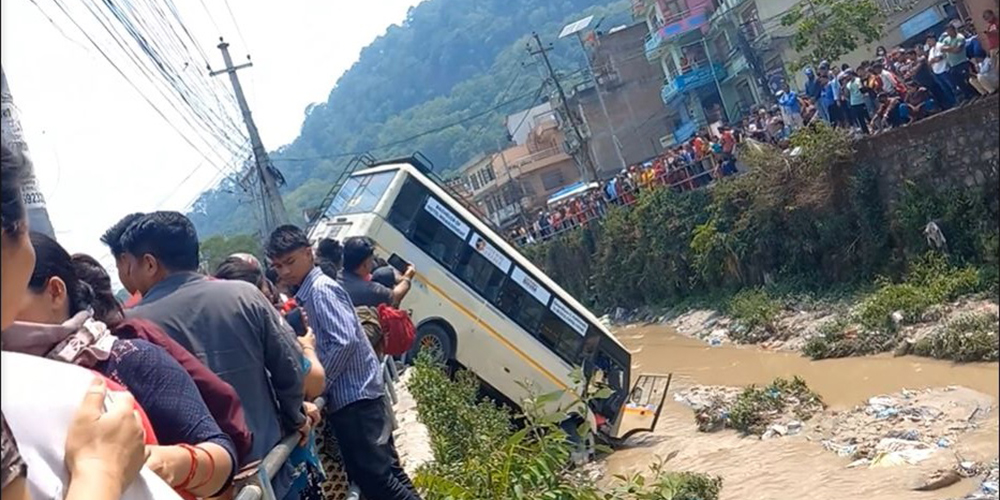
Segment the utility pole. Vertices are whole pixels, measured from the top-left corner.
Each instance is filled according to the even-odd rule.
[[[620,168],[624,170],[628,167],[624,157],[614,125],[610,118],[600,87],[593,69],[592,63],[584,42],[580,31],[576,31],[576,36],[587,63],[588,72],[596,93],[605,119],[612,136],[612,142],[618,159],[620,164]]]
[[[550,49],[544,47],[538,34],[533,32],[532,35],[537,45],[537,50],[531,50],[529,45],[529,54],[533,56],[537,55],[541,55],[545,66],[556,88],[561,104],[575,136],[577,140],[577,144],[576,151],[580,152],[580,156],[576,159],[591,178],[590,180],[596,182],[599,178],[595,167],[584,146],[585,142],[584,138],[576,119],[569,106],[568,100],[557,76],[548,58],[547,53]]]
[[[27,220],[32,231],[43,233],[55,239],[55,233],[46,206],[46,202],[38,184],[33,165],[23,134],[16,106],[15,107],[5,74],[0,66],[0,113],[2,113],[2,143],[15,155],[19,155],[24,163],[24,175],[21,192],[26,211]]]
[[[220,43],[218,47],[222,53],[223,59],[226,66],[223,70],[209,72],[212,77],[222,74],[228,74],[249,135],[255,160],[256,170],[261,183],[263,215],[263,230],[266,238],[277,227],[288,222],[288,216],[282,199],[278,189],[279,185],[283,180],[270,161],[269,156],[262,142],[252,116],[236,72],[240,69],[252,67],[252,61],[234,67],[229,51],[229,45],[220,36]]]

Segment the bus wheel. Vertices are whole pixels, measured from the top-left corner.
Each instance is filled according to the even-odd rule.
[[[427,350],[431,355],[432,361],[439,364],[446,364],[453,357],[453,348],[451,339],[447,331],[441,326],[435,323],[428,323],[419,327],[411,354],[411,360],[415,360],[421,351]]]

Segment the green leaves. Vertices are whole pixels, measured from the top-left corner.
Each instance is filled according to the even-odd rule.
[[[452,382],[442,369],[429,363],[427,357],[420,357],[408,385],[417,402],[420,420],[428,426],[436,461],[418,471],[414,481],[427,500],[599,500],[603,499],[644,500],[717,499],[722,480],[698,474],[669,472],[661,466],[665,460],[651,466],[649,477],[639,474],[622,478],[607,489],[598,488],[588,476],[576,473],[571,467],[570,458],[575,446],[559,425],[568,418],[568,411],[586,412],[584,400],[569,397],[562,391],[531,396],[523,402],[522,428],[496,427],[496,417],[511,415],[488,402],[476,400],[474,377],[460,371]],[[568,408],[551,409],[552,405],[564,399],[573,399]],[[584,437],[591,430],[584,421],[576,430]],[[523,386],[531,392],[533,386],[524,382]],[[581,372],[577,390],[584,383]],[[602,388],[594,396],[605,396]]]
[[[795,70],[810,64],[816,64],[824,60],[834,62],[841,57],[857,49],[861,43],[870,43],[882,37],[884,16],[874,0],[810,0],[798,4],[783,15],[781,19],[781,26],[795,28],[791,40],[792,46],[802,57],[793,65]]]

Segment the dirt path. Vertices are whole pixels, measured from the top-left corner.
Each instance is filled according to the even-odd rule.
[[[723,499],[869,499],[873,500],[940,499],[960,497],[976,488],[979,480],[965,480],[946,489],[925,493],[910,490],[936,469],[953,467],[956,451],[969,460],[988,461],[994,458],[1000,445],[1000,419],[996,410],[980,421],[979,428],[962,436],[951,448],[939,450],[918,465],[875,469],[846,469],[852,459],[839,457],[823,448],[818,435],[807,430],[798,435],[766,440],[739,437],[733,430],[708,434],[697,431],[690,408],[673,400],[672,393],[656,432],[635,439],[633,448],[617,451],[607,461],[609,474],[642,470],[658,456],[678,451],[669,467],[716,474],[724,478]],[[962,386],[973,390],[956,392],[956,397],[968,397],[996,404],[1000,374],[997,364],[959,365],[912,357],[896,358],[885,356],[812,362],[796,354],[726,346],[715,347],[672,333],[663,326],[620,329],[616,334],[633,352],[633,373],[672,371],[675,375],[674,392],[695,384],[729,385],[766,384],[776,377],[800,376],[835,410],[848,410],[874,396],[930,387]]]

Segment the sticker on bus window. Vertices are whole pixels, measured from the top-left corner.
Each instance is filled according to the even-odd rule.
[[[551,294],[519,268],[515,266],[511,276],[514,281],[543,304],[547,303],[551,295]]]
[[[587,322],[585,321],[568,307],[557,299],[554,299],[551,308],[552,311],[574,330],[578,332],[581,336],[585,335],[588,328]]]
[[[450,210],[433,198],[428,198],[424,208],[428,212],[455,234],[464,239],[467,237],[470,230],[468,226],[463,222],[454,214]]]
[[[492,245],[485,240],[482,236],[477,233],[474,233],[468,244],[475,249],[482,256],[499,269],[506,274],[512,265],[510,260],[501,253]]]

